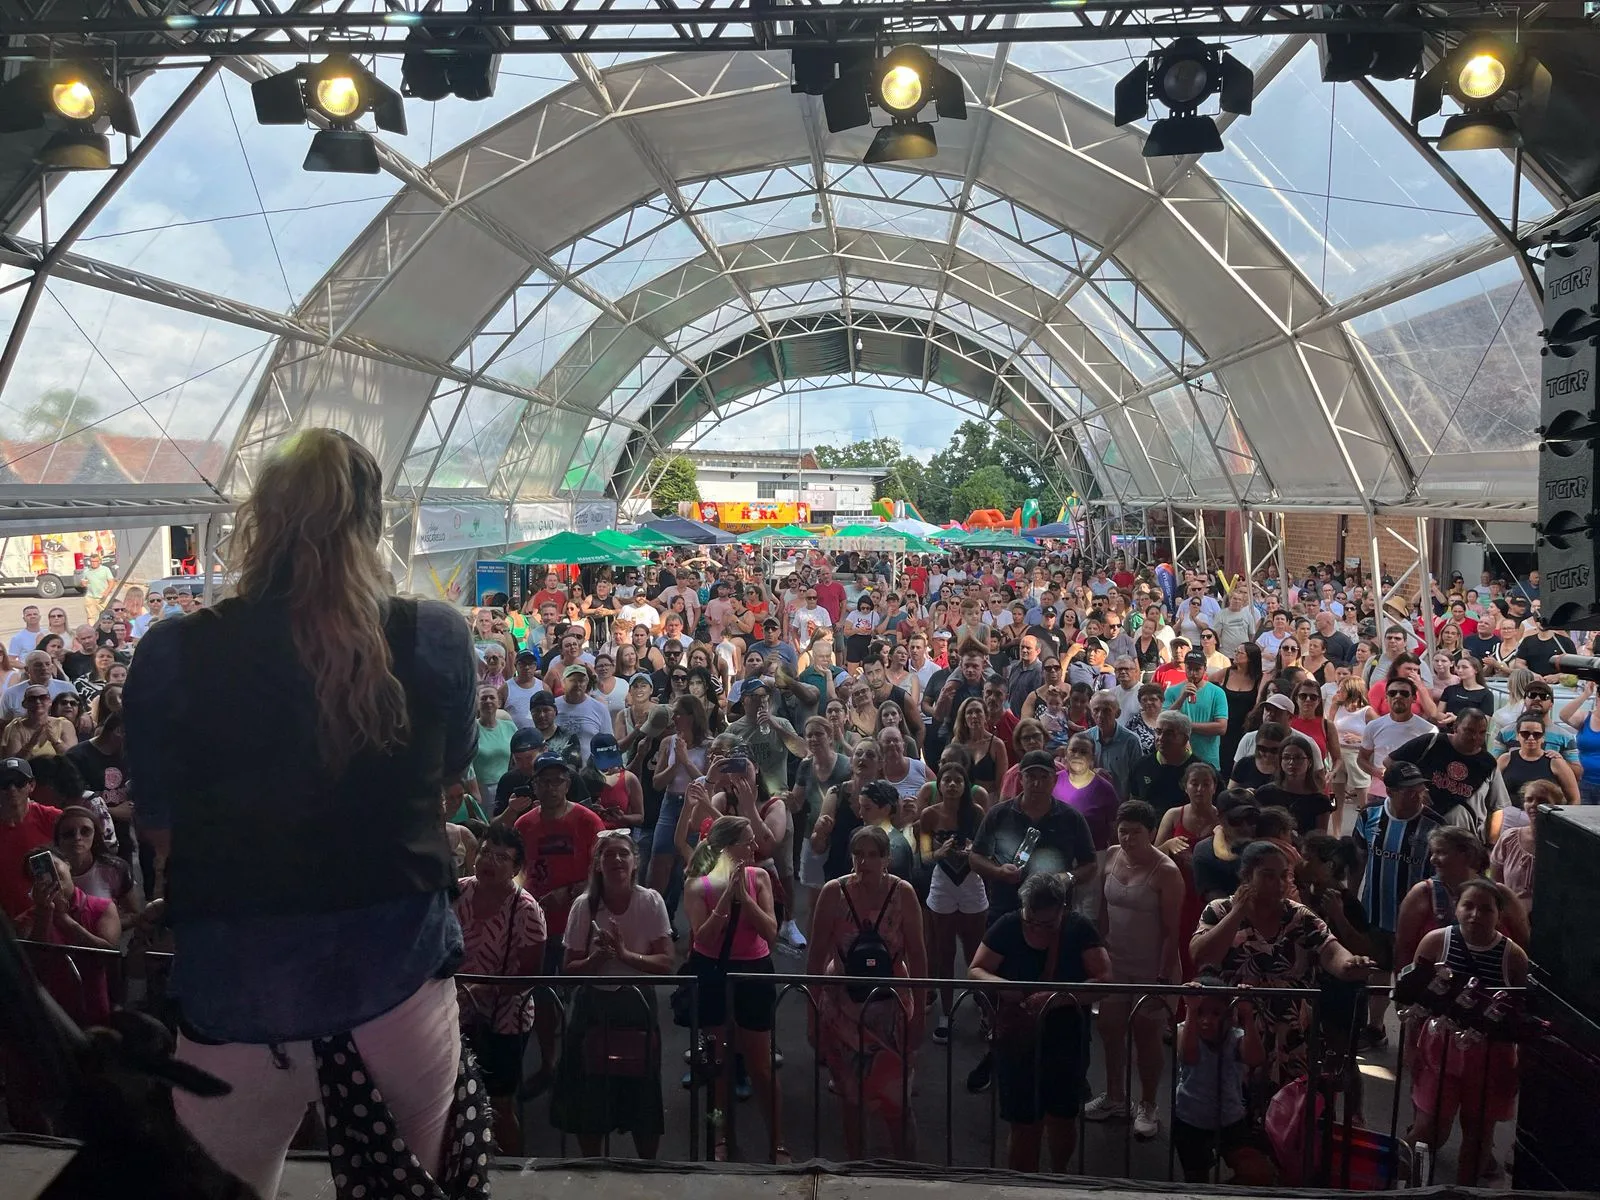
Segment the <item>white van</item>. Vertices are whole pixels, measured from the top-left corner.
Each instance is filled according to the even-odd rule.
[[[83,577],[91,553],[99,553],[105,565],[116,570],[116,538],[110,530],[64,533],[38,533],[0,538],[0,591],[27,591],[47,600],[58,598],[70,589],[80,594],[86,590]]]

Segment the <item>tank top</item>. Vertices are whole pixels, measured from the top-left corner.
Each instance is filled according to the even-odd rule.
[[[1115,978],[1120,981],[1151,981],[1159,976],[1162,969],[1161,898],[1159,889],[1152,887],[1150,883],[1163,861],[1157,861],[1125,884],[1107,863],[1104,887],[1107,925],[1106,941],[1112,960]]]
[[[1577,738],[1576,742],[1585,779],[1600,780],[1600,730],[1591,729],[1591,716],[1587,712],[1579,721],[1576,728]]]
[[[1366,716],[1366,707],[1353,710],[1346,709],[1341,706],[1334,712],[1334,723],[1337,731],[1342,735],[1348,733],[1360,734],[1365,728],[1369,720]]]
[[[596,797],[593,806],[598,813],[607,808],[615,808],[625,814],[629,807],[629,798],[625,775],[619,775],[616,781],[601,788]],[[621,824],[607,821],[607,828],[623,828]]]
[[[544,689],[535,680],[535,686],[524,688],[512,678],[505,681],[506,695],[505,708],[512,716],[519,728],[533,728],[533,723],[530,711],[531,696]]]
[[[1490,946],[1481,950],[1473,950],[1457,928],[1447,928],[1445,932],[1445,950],[1444,965],[1452,971],[1478,980],[1487,991],[1507,987],[1505,966],[1508,940],[1503,934],[1497,934]]]
[[[1323,717],[1307,718],[1295,716],[1291,718],[1289,723],[1291,728],[1307,737],[1316,744],[1325,760],[1329,749],[1326,743],[1326,729]]]
[[[964,802],[958,810],[956,823],[954,829],[942,828],[936,829],[932,835],[934,848],[955,837],[970,842],[975,837],[981,815],[975,804]],[[955,884],[961,884],[971,872],[970,864],[965,856],[955,860],[948,856],[937,861],[937,866]],[[970,787],[967,795],[970,799]]]
[[[972,782],[984,785],[991,790],[997,778],[996,761],[992,753],[995,740],[991,735],[981,758],[974,758],[969,774]]]
[[[838,786],[839,802],[834,814],[834,825],[830,833],[829,842],[824,864],[824,878],[830,882],[852,872],[853,864],[849,848],[850,836],[863,824],[855,809],[853,789],[847,783]]]
[[[1552,761],[1543,755],[1532,761],[1525,760],[1519,753],[1512,752],[1501,774],[1508,793],[1514,805],[1520,806],[1522,791],[1528,783],[1537,780],[1555,781]]]
[[[748,962],[764,959],[770,955],[770,946],[742,914],[735,928],[729,955],[730,961]],[[699,883],[707,910],[713,908],[720,899],[710,876],[700,877]],[[694,943],[695,951],[709,958],[718,958],[722,948],[720,938],[715,945],[708,946],[696,939]],[[761,872],[754,866],[744,868],[746,875],[746,892],[753,897],[756,893],[755,876]]]

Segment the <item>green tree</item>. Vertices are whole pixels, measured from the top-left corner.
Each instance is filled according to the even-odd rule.
[[[997,463],[979,467],[951,491],[951,511],[961,518],[975,509],[997,509],[1008,513],[1021,503],[1025,489],[1023,484],[1009,475]]]
[[[54,388],[45,392],[19,416],[25,438],[54,439],[64,438],[93,423],[102,413],[103,407],[100,402],[71,388]]]
[[[679,501],[697,501],[700,497],[697,484],[697,472],[694,462],[686,456],[674,455],[668,461],[652,492],[651,499],[652,510],[658,514],[676,514]]]
[[[855,441],[842,446],[818,445],[812,449],[820,468],[840,468],[887,465],[895,463],[904,456],[901,444],[895,437],[877,437]]]

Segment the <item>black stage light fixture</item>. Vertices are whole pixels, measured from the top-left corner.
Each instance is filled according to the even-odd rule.
[[[830,133],[870,124],[872,107],[880,108],[889,118],[889,124],[879,129],[863,161],[870,164],[933,157],[938,151],[932,123],[918,119],[930,105],[939,118],[966,119],[966,110],[963,79],[954,71],[943,66],[919,45],[901,45],[867,61],[861,68],[842,75],[823,92],[824,111]]]
[[[1217,95],[1221,111],[1242,115],[1251,113],[1254,93],[1254,73],[1219,45],[1208,45],[1192,37],[1183,37],[1155,51],[1117,83],[1114,93],[1114,124],[1121,126],[1147,117],[1151,99],[1168,109],[1171,115],[1153,122],[1142,149],[1143,157],[1160,157],[1214,152],[1222,149],[1221,135],[1213,118],[1199,114],[1198,108],[1210,95]]]
[[[797,47],[791,53],[791,93],[821,96],[838,80],[852,74],[864,75],[874,61],[875,51],[871,44],[850,43],[818,47]],[[877,20],[823,21],[797,20],[793,23],[796,37],[832,37],[835,29],[840,34],[875,33],[882,25]]]
[[[1419,28],[1401,28],[1421,15],[1419,5],[1412,3],[1395,3],[1382,13],[1381,21],[1397,26],[1393,31],[1323,34],[1316,37],[1323,82],[1348,82],[1367,77],[1394,80],[1411,77],[1419,71],[1425,46],[1425,36]],[[1370,8],[1348,3],[1318,5],[1318,15],[1326,19],[1360,20],[1372,17]]]
[[[251,85],[258,121],[263,124],[303,124],[315,115],[329,126],[316,134],[302,167],[308,171],[375,174],[379,169],[376,146],[371,135],[357,128],[355,122],[369,112],[380,129],[402,135],[407,132],[402,95],[389,87],[348,54],[336,53],[315,64],[299,66]]]
[[[1413,94],[1412,126],[1441,112],[1446,94],[1463,110],[1447,119],[1436,146],[1442,152],[1479,149],[1513,149],[1522,144],[1517,112],[1542,107],[1548,99],[1551,83],[1549,72],[1526,48],[1494,37],[1467,38],[1443,56],[1418,82]]]
[[[36,163],[57,170],[103,170],[111,168],[108,129],[136,137],[140,132],[131,100],[100,67],[89,63],[61,61],[28,65],[0,88],[0,133],[45,128],[52,134],[34,155]]]
[[[493,96],[502,53],[513,44],[510,28],[493,25],[454,27],[434,32],[423,25],[408,33],[402,67],[402,95],[435,102],[452,94],[464,100],[477,101]],[[473,0],[470,13],[503,15],[512,13],[511,0]]]

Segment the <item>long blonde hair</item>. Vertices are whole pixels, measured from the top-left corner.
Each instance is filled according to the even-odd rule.
[[[319,757],[326,768],[339,772],[362,750],[386,750],[404,742],[410,730],[405,693],[393,670],[392,656],[384,634],[383,607],[392,585],[377,547],[382,533],[382,475],[376,460],[366,449],[340,431],[318,427],[292,437],[261,471],[252,494],[238,509],[235,536],[240,574],[236,592],[245,599],[287,604],[296,656],[314,685]]]

